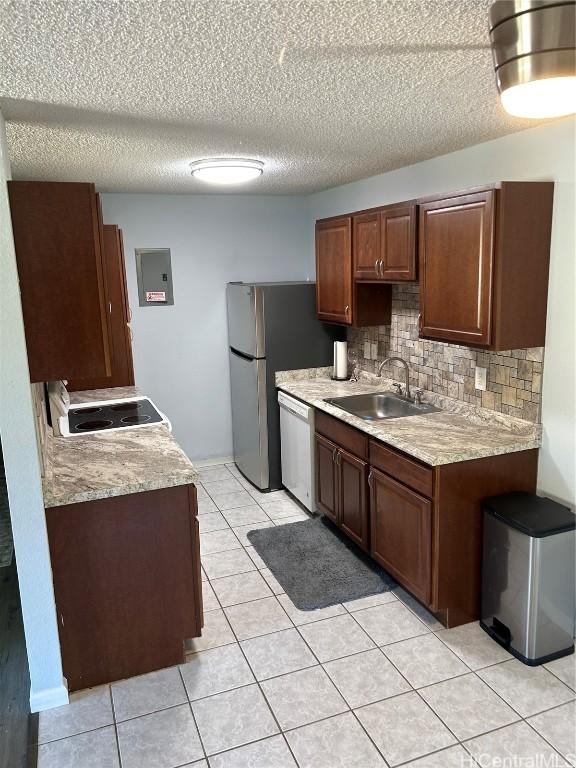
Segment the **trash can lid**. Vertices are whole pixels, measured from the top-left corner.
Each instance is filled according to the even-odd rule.
[[[570,509],[546,497],[542,497],[526,492],[512,492],[483,499],[483,506],[484,510],[514,528],[530,536],[540,538],[576,529],[576,517]]]

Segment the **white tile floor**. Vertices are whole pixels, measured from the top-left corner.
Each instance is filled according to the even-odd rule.
[[[39,715],[39,768],[328,768],[383,768],[404,765],[413,768],[504,768],[576,766],[576,661],[574,655],[535,669],[523,665],[490,640],[475,623],[447,631],[402,589],[313,612],[298,611],[245,537],[249,530],[307,517],[285,493],[262,494],[254,490],[231,465],[201,469],[202,484],[198,488],[202,549],[205,625],[202,637],[194,640],[185,665],[72,695],[70,705]]]

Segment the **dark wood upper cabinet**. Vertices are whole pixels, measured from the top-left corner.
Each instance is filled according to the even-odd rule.
[[[498,350],[544,346],[545,337],[549,255],[553,197],[553,182],[503,182],[497,186],[420,201],[419,243],[421,316],[420,337]]]
[[[85,377],[108,377],[111,373],[108,305],[103,260],[101,215],[94,185],[85,183],[9,181],[8,186],[31,381],[36,382]]]
[[[370,473],[371,503],[371,553],[375,560],[394,576],[419,599],[428,604],[431,596],[432,506],[432,502],[377,469],[372,469]]]
[[[392,205],[353,215],[353,243],[354,277],[356,281],[380,281],[393,283],[416,280],[417,275],[416,242],[416,229],[417,219],[415,203]]]
[[[352,321],[353,297],[352,268],[352,223],[351,216],[317,222],[316,229],[317,298],[317,313],[320,320],[351,325]]]
[[[420,337],[498,351],[543,346],[545,341],[549,256],[554,186],[552,182],[502,182],[489,186],[395,204],[320,221],[316,224],[318,315],[321,320],[356,326],[385,325],[390,322],[391,305],[390,284],[420,279]]]
[[[107,292],[109,299],[109,320],[111,332],[111,377],[68,380],[67,391],[87,390],[111,387],[134,386],[134,377],[130,326],[131,314],[128,299],[122,233],[116,225],[103,225],[104,247],[104,263]]]
[[[491,337],[491,291],[493,260],[494,189],[456,198],[449,198],[422,205],[420,210],[421,314],[421,336],[459,342],[465,344],[488,345]]]
[[[380,257],[380,214],[378,210],[353,216],[353,241],[354,275],[355,280],[379,280],[378,266]]]
[[[380,211],[380,258],[379,273],[381,279],[392,282],[415,281],[417,277],[416,237],[417,221],[417,207],[413,202],[399,205],[388,206]]]
[[[389,324],[391,317],[391,286],[356,283],[353,278],[352,235],[352,216],[316,221],[317,307],[318,320],[353,326],[368,326]],[[369,231],[365,230],[363,236],[369,238]]]

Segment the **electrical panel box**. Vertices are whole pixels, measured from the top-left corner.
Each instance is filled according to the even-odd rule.
[[[174,305],[170,249],[142,249],[135,249],[139,300],[139,306],[145,306]]]

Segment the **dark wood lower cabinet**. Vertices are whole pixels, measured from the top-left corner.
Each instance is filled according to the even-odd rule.
[[[360,459],[339,447],[331,441],[321,435],[316,434],[316,473],[317,503],[319,508],[354,541],[366,551],[369,547],[369,530],[367,487],[368,463]]]
[[[50,508],[46,512],[64,674],[70,691],[81,689],[141,674],[184,662],[184,639],[200,636],[203,622],[196,488],[188,485]]]
[[[339,518],[338,522],[341,529],[357,544],[365,550],[369,549],[369,532],[367,486],[368,466],[366,462],[341,449],[337,453],[338,474],[340,487],[339,497],[340,503]]]
[[[482,543],[482,499],[511,491],[536,492],[538,461],[538,449],[523,451],[439,466],[435,468],[436,475],[434,504],[433,557],[433,587],[430,609],[439,614],[439,618],[448,628],[479,619],[480,605]]]
[[[480,608],[482,529],[482,499],[510,491],[536,492],[538,451],[534,449],[432,467],[389,446],[368,438],[366,434],[322,412],[316,412],[316,474],[318,507],[354,541],[363,548],[446,626],[452,627],[478,619]]]
[[[429,603],[431,594],[431,552],[432,504],[429,500],[383,473],[373,468],[370,473],[371,553],[375,560],[403,584],[412,594],[425,603]]]
[[[338,512],[337,469],[335,459],[337,449],[333,442],[317,434],[315,439],[316,467],[316,491],[317,503],[322,512],[330,519],[337,524],[338,521]]]

